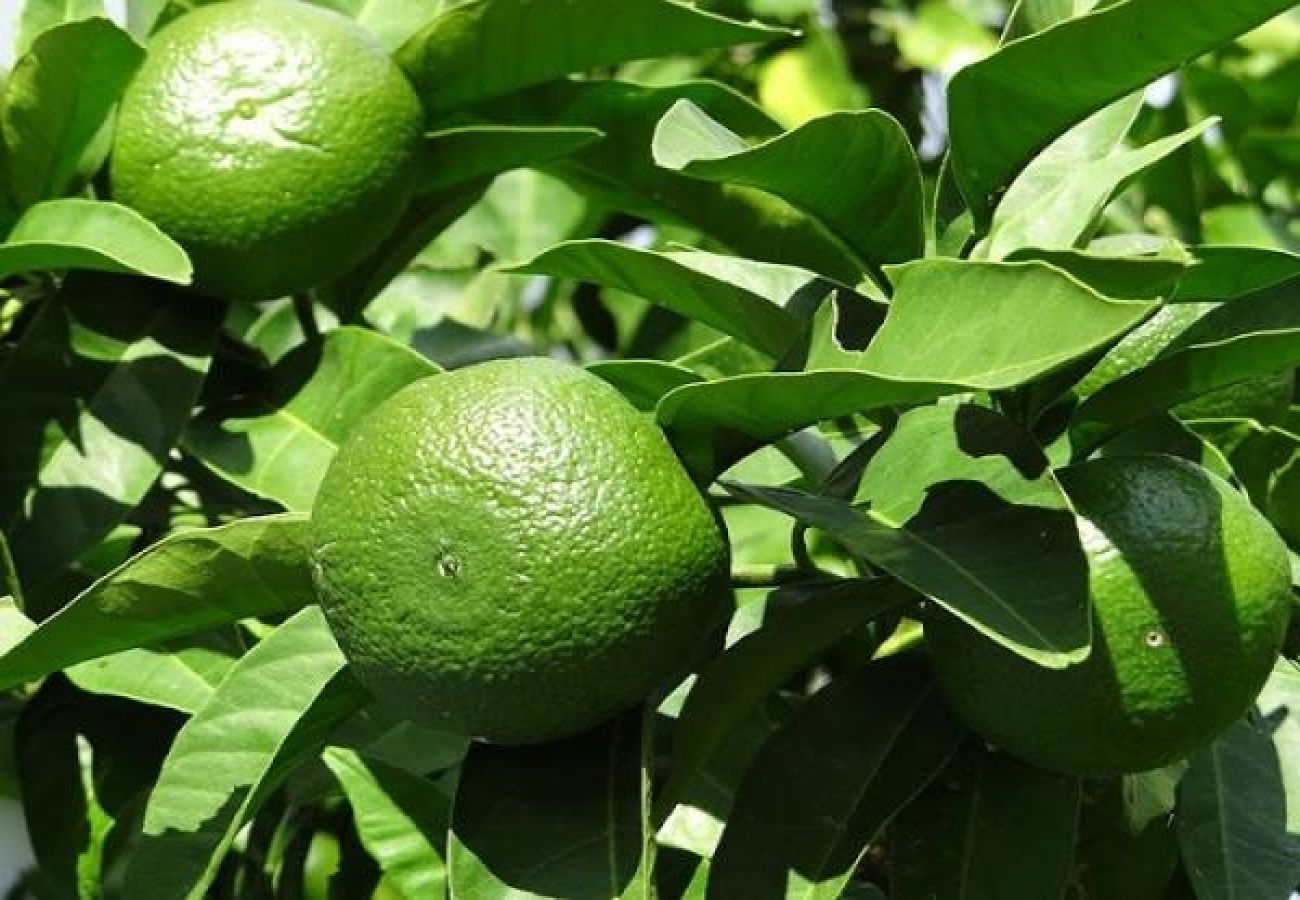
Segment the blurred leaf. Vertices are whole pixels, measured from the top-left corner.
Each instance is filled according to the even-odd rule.
[[[6,84],[0,103],[0,125],[7,151],[4,157],[10,192],[21,208],[67,193],[85,154],[144,57],[144,50],[130,36],[106,19],[95,18],[58,25],[40,34],[15,67]]]
[[[507,270],[514,273],[537,274],[591,281],[644,297],[685,317],[700,321],[774,356],[779,356],[798,338],[802,323],[781,308],[785,302],[816,279],[804,271],[693,252],[653,252],[610,241],[589,240],[562,243],[528,262]]]
[[[1073,246],[1089,231],[1114,195],[1145,170],[1202,135],[1215,121],[1206,120],[1188,129],[1135,149],[1126,149],[1120,144],[1105,155],[1083,160],[1073,149],[1061,150],[1062,141],[1068,146],[1077,140],[1072,132],[1044,151],[1009,189],[995,213],[986,251],[988,258],[1000,261],[1021,247],[1066,248]],[[1134,110],[1133,103],[1121,102],[1121,116],[1131,116]],[[1078,128],[1091,128],[1090,119]],[[1107,116],[1109,109],[1096,115]]]
[[[1195,756],[1178,789],[1178,833],[1185,869],[1199,897],[1287,897],[1300,879],[1300,834],[1289,831],[1287,801],[1277,752],[1264,725],[1240,722]]]
[[[924,668],[909,659],[874,663],[818,692],[758,754],[745,777],[712,865],[707,897],[719,899],[780,900],[789,896],[817,900],[839,897],[862,855],[883,826],[932,780],[955,750],[964,731],[937,696]]]
[[[815,118],[843,109],[860,109],[868,105],[869,98],[865,89],[855,81],[845,49],[835,30],[813,26],[805,29],[803,43],[776,54],[763,65],[758,74],[757,94],[763,107],[787,128],[796,128]],[[802,4],[809,0],[797,0]]]
[[[277,628],[237,663],[209,701],[182,729],[173,745],[146,808],[143,836],[126,875],[128,895],[139,900],[202,899],[234,837],[258,806],[294,769],[318,753],[333,727],[362,704],[365,695],[353,680],[318,608],[308,607]]]
[[[1271,676],[1256,701],[1260,729],[1270,737],[1275,749],[1286,802],[1286,830],[1291,836],[1300,835],[1300,668],[1290,660],[1282,658],[1277,663]]]
[[[76,198],[65,198],[36,204],[28,209],[16,223],[0,247],[0,278],[43,271],[86,270],[125,274],[139,274],[179,284],[189,284],[193,269],[185,252],[153,224],[131,209],[113,203]]]
[[[0,51],[0,62],[12,62],[28,52],[34,40],[44,32],[63,23],[106,16],[104,0],[24,0],[16,5],[18,9],[16,34],[12,35],[14,56],[9,59]],[[3,35],[6,41],[10,39],[10,35]]]
[[[334,7],[356,19],[358,23],[373,35],[387,51],[394,51],[448,7],[456,4],[460,0],[328,0],[327,5]]]
[[[215,688],[228,672],[244,649],[231,634],[214,631],[167,643],[156,648],[136,648],[80,663],[66,670],[65,674],[76,686],[87,692],[124,698],[192,714],[208,702]]]
[[[446,890],[446,867],[443,854],[451,813],[451,799],[434,783],[400,769],[337,747],[325,750],[324,761],[343,788],[353,812],[359,837],[386,876],[407,900],[442,896]]]
[[[1080,780],[1024,764],[1007,755],[986,749],[981,741],[968,741],[963,751],[898,817],[894,825],[891,861],[891,896],[896,900],[983,900],[987,898],[1061,898],[1070,884],[1081,795]]]
[[[0,690],[10,689],[75,664],[139,646],[153,645],[247,618],[292,613],[311,601],[314,595],[306,555],[306,518],[294,515],[244,519],[221,527],[183,532],[164,539],[101,580],[39,626],[23,625],[20,612],[0,602],[0,636]],[[15,633],[20,637],[10,648],[5,646]]]
[[[807,596],[804,602],[784,613],[778,613],[756,631],[738,641],[704,667],[690,691],[678,718],[673,745],[673,757],[667,780],[656,797],[657,819],[663,819],[681,799],[689,782],[707,766],[715,753],[752,710],[799,672],[816,662],[820,655],[854,629],[915,599],[915,595],[904,587],[861,579],[852,579],[788,589]]]
[[[1200,264],[1188,271],[1179,284],[1173,298],[1177,301],[1233,300],[1265,289],[1300,276],[1300,255],[1257,247],[1241,246],[1201,246],[1190,250]]]
[[[529,747],[498,747],[487,744],[473,744],[462,770],[454,808],[449,853],[451,895],[466,900],[525,900],[530,897],[563,900],[608,900],[624,896],[632,885],[647,849],[641,711],[634,711],[590,733],[565,740]]]
[[[853,254],[864,273],[884,264],[906,261],[921,256],[924,250],[923,193],[918,160],[904,131],[895,119],[880,110],[832,113],[752,147],[689,100],[680,100],[667,112],[655,130],[653,150],[658,165],[709,181],[749,186],[780,197],[821,224]],[[815,158],[817,166],[806,164]]]
[[[972,19],[948,0],[923,0],[912,15],[906,16],[899,24],[896,39],[900,55],[907,63],[916,68],[946,72],[953,72],[989,55],[997,49],[997,40],[988,28]]]
[[[454,247],[469,246],[487,253],[500,262],[522,261],[541,252],[550,246],[580,232],[588,219],[588,204],[585,197],[560,179],[542,172],[529,169],[511,171],[498,176],[479,202],[435,241],[417,261],[417,266],[445,242]],[[504,278],[495,271],[481,271],[474,276],[505,283],[515,289],[521,289],[528,283],[526,279]],[[480,317],[481,321],[457,315],[458,308],[469,305],[461,302],[449,313],[467,323],[485,325],[491,317]]]
[[[564,124],[597,128],[606,134],[605,139],[548,168],[611,208],[660,223],[678,223],[697,229],[744,257],[802,267],[843,283],[856,283],[862,270],[845,247],[809,218],[775,196],[743,185],[722,185],[691,178],[656,165],[651,152],[654,132],[666,112],[679,100],[688,100],[750,142],[765,140],[780,134],[780,127],[740,94],[715,82],[698,81],[662,87],[647,87],[623,82],[595,79],[557,83],[492,104],[490,114],[503,120],[546,125]]]
[[[0,444],[0,525],[9,537],[19,571],[29,588],[49,579],[109,533],[142,500],[158,476],[191,411],[208,368],[222,313],[219,304],[152,281],[102,277],[67,279],[57,297],[45,303],[20,344],[0,365],[0,420],[7,422],[6,440]],[[30,610],[38,617],[48,611]]]
[[[341,442],[359,421],[392,394],[414,381],[438,373],[437,367],[409,348],[375,332],[355,327],[344,327],[327,333],[321,342],[304,344],[291,352],[271,370],[263,397],[242,400],[232,407],[209,409],[190,425],[183,446],[216,473],[256,495],[278,502],[289,511],[309,511],[321,479]]]
[[[517,168],[534,167],[555,161],[603,139],[603,134],[598,129],[578,126],[525,126],[473,125],[445,129],[429,134],[426,148],[427,170],[419,182],[419,190],[424,193],[443,190],[486,176],[491,176]]]
[[[904,415],[893,433],[868,465],[856,498],[862,508],[832,497],[815,497],[790,489],[726,485],[732,493],[768,505],[826,533],[851,553],[927,595],[989,637],[1040,665],[1058,669],[1084,658],[1090,649],[1087,567],[1070,504],[1049,470],[1046,456],[1020,428],[994,412],[979,407],[947,405],[920,409]]]
[[[1218,0],[1123,0],[1006,45],[994,55],[957,73],[948,89],[954,172],[978,224],[988,224],[997,196],[1041,149],[1091,113],[1291,7],[1291,0],[1241,0],[1227,5]],[[1142,42],[1142,54],[1127,52],[1136,38]]]
[[[618,16],[611,17],[605,0],[567,0],[561,3],[540,3],[529,0],[470,0],[443,13],[401,47],[396,58],[413,82],[433,115],[577,72],[631,60],[769,40],[786,33],[783,29],[732,21],[671,0],[622,0]]]
[[[1295,279],[1219,306],[1188,328],[1149,365],[1104,386],[1078,406],[1071,429],[1072,440],[1078,450],[1094,447],[1123,428],[1149,416],[1216,389],[1254,377],[1275,373],[1300,363],[1300,307],[1295,303],[1300,279]]]

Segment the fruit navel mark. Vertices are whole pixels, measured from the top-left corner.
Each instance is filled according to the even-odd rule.
[[[1167,637],[1163,630],[1157,628],[1153,628],[1146,633],[1144,640],[1147,647],[1153,649],[1157,649],[1163,647],[1167,642]]]
[[[445,551],[439,557],[437,561],[437,570],[440,575],[447,578],[456,578],[460,575],[462,568],[462,564],[459,558],[449,551]]]

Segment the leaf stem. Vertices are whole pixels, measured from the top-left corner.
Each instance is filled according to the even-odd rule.
[[[314,301],[308,293],[295,293],[292,299],[295,313],[306,340],[313,343],[321,341],[321,332],[316,318]]]
[[[734,568],[731,574],[731,584],[736,589],[775,587],[806,580],[815,574],[799,567],[787,565],[758,565]]]

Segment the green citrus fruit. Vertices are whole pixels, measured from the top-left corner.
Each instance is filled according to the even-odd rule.
[[[373,249],[395,223],[408,201],[413,161],[422,130],[422,110],[413,89],[382,48],[361,27],[338,13],[292,0],[231,0],[200,7],[167,25],[150,41],[148,57],[122,99],[109,175],[114,198],[150,218],[190,252],[199,288],[230,299],[259,300],[302,290],[338,277]]]
[[[1258,511],[1227,483],[1186,461],[1164,456],[1107,457],[1062,470],[1060,477],[1079,514],[1081,534],[1089,562],[1093,625],[1091,654],[1081,663],[1058,671],[1041,668],[984,637],[952,616],[937,616],[925,626],[935,672],[946,696],[971,727],[1000,748],[1043,767],[1081,775],[1111,775],[1154,768],[1177,760],[1212,739],[1245,712],[1264,683],[1281,647],[1291,604],[1289,561],[1284,544]]]
[[[1118,343],[1079,383],[1076,391],[1083,397],[1089,396],[1112,382],[1149,364],[1161,356],[1194,342],[1215,339],[1214,320],[1205,317],[1222,305],[1217,303],[1180,303],[1167,305]],[[1215,390],[1179,405],[1173,410],[1179,417],[1188,420],[1230,418],[1251,418],[1267,423],[1280,421],[1287,413],[1295,384],[1293,371],[1287,371],[1250,378]]]
[[[727,597],[728,546],[711,511],[655,424],[606,383],[584,370],[545,358],[492,361],[419,381],[384,403],[350,435],[327,472],[311,517],[313,569],[323,609],[358,678],[380,699],[424,724],[505,743],[536,743],[576,733],[646,698],[667,676],[682,670]]]

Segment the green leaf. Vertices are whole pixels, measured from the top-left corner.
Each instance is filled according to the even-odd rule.
[[[711,326],[776,358],[783,354],[798,337],[803,324],[781,306],[817,278],[801,270],[728,258],[692,251],[654,252],[603,239],[563,242],[530,261],[506,270],[513,273],[550,275],[594,282],[602,286],[632,293],[686,317]]]
[[[228,672],[244,649],[232,634],[217,631],[196,635],[153,648],[136,648],[80,663],[65,670],[65,674],[77,687],[92,693],[120,697],[151,705],[165,707],[190,715],[207,703],[216,687]]]
[[[1047,668],[1063,668],[1086,657],[1090,647],[1087,569],[1072,514],[1068,510],[1008,502],[980,483],[952,481],[928,492],[919,512],[904,525],[892,526],[842,500],[805,494],[791,489],[725,485],[736,496],[774,508],[811,527],[820,529],[852,554],[881,569],[924,594],[1005,647]]]
[[[604,0],[471,0],[446,11],[403,45],[395,56],[421,94],[427,108],[435,114],[588,69],[657,56],[770,40],[789,32],[765,26],[732,21],[671,0],[621,0],[618,16],[611,16]]]
[[[333,747],[325,751],[323,760],[342,786],[352,808],[358,834],[363,845],[379,865],[385,876],[407,900],[444,896],[446,889],[446,870],[443,853],[451,815],[451,799],[433,782],[395,767],[341,748]]]
[[[613,385],[637,408],[646,412],[653,412],[660,399],[670,391],[685,384],[694,383],[703,380],[701,376],[681,366],[655,360],[607,360],[588,364],[587,369]]]
[[[0,690],[7,690],[84,661],[140,646],[149,646],[252,617],[281,615],[298,610],[314,598],[306,554],[306,518],[296,514],[241,520],[228,525],[179,533],[159,542],[96,583],[38,627],[23,626],[11,601],[0,605],[0,621],[6,625],[0,643]],[[13,633],[22,635],[11,647],[4,649]]]
[[[1289,659],[1280,657],[1271,676],[1255,702],[1262,728],[1268,733],[1275,749],[1286,801],[1286,831],[1292,835],[1300,835],[1300,668]]]
[[[0,61],[11,62],[28,52],[34,40],[47,30],[64,23],[93,18],[103,18],[107,15],[103,0],[25,0],[18,4],[17,33],[12,36],[14,56],[5,56],[6,47],[0,50]],[[10,39],[11,35],[4,35],[6,41]]]
[[[126,875],[127,895],[140,900],[200,900],[207,890],[233,838],[257,807],[296,767],[317,755],[332,729],[363,703],[365,694],[353,680],[318,608],[309,606],[272,632],[239,661],[205,706],[180,730],[146,807],[142,837]]]
[[[445,129],[428,134],[425,169],[417,189],[424,194],[444,190],[481,178],[520,168],[541,166],[568,156],[603,139],[604,135],[599,129],[580,126],[541,126],[473,125]]]
[[[913,592],[895,584],[848,578],[799,589],[809,594],[806,601],[784,613],[778,612],[758,630],[746,636],[709,662],[693,685],[678,717],[668,778],[656,797],[657,819],[664,819],[683,798],[688,783],[702,772],[731,735],[757,706],[854,629],[915,599]]]
[[[19,346],[0,363],[0,420],[6,421],[6,440],[0,444],[0,526],[8,535],[19,571],[29,588],[49,579],[109,533],[142,500],[158,476],[191,411],[208,368],[223,313],[218,304],[156,282],[104,276],[66,280],[58,296],[45,303]]]
[[[1182,279],[1172,299],[1176,301],[1231,300],[1255,293],[1300,276],[1300,255],[1258,247],[1240,246],[1203,246],[1192,248],[1191,253],[1199,262]]]
[[[190,284],[192,267],[184,251],[152,223],[129,208],[105,201],[95,201],[79,198],[65,198],[36,204],[26,211],[0,246],[0,278],[45,271],[82,270],[143,275],[179,284]]]
[[[633,882],[646,850],[642,715],[636,710],[595,731],[575,738],[531,747],[509,748],[475,743],[463,766],[454,809],[449,854],[451,894],[463,900],[523,900],[540,897],[561,900],[609,900],[623,896]]]
[[[1239,0],[1230,4],[1217,0],[1120,0],[1079,18],[1063,22],[1031,36],[1011,42],[989,58],[965,68],[954,77],[949,88],[949,110],[954,172],[978,225],[988,225],[996,197],[1041,149],[1088,115],[1290,8],[1292,0]],[[1129,52],[1136,39],[1144,49],[1140,54]]]
[[[1210,391],[1254,377],[1272,374],[1300,364],[1300,310],[1295,301],[1299,278],[1224,304],[1202,317],[1182,333],[1150,364],[1097,390],[1076,409],[1070,438],[1078,451],[1094,448],[1126,427]]]
[[[95,18],[58,25],[40,34],[13,69],[0,100],[0,125],[7,151],[4,156],[9,190],[21,208],[68,193],[86,154],[145,55],[143,48],[108,19]]]
[[[656,128],[652,150],[659,166],[714,182],[745,185],[777,195],[816,220],[852,253],[864,272],[876,271],[882,264],[904,262],[924,255],[923,192],[919,164],[905,132],[895,119],[881,110],[831,113],[753,147],[688,100],[680,100],[667,112]]]
[[[891,888],[893,900],[981,900],[998,897],[1048,898],[1064,896],[1073,875],[1074,849],[1081,799],[1080,780],[1024,764],[1007,755],[986,749],[981,742],[968,742],[965,748],[930,786],[900,813],[894,825],[891,861]]]
[[[377,39],[387,51],[395,51],[407,40],[448,7],[455,4],[459,0],[328,0],[328,4],[351,16]]]
[[[338,447],[353,427],[379,404],[410,383],[440,370],[413,350],[375,332],[355,327],[344,327],[327,333],[321,342],[302,344],[272,368],[263,397],[242,400],[230,408],[210,408],[192,423],[185,436],[184,448],[221,476],[251,493],[277,502],[290,511],[309,511],[321,480]]]
[[[1102,156],[1080,159],[1077,136],[1071,131],[1050,147],[1013,184],[998,207],[983,256],[1000,261],[1024,246],[1053,249],[1072,247],[1088,233],[1114,196],[1144,171],[1199,137],[1217,120],[1208,119],[1192,127],[1137,148],[1127,149],[1119,141]],[[1124,102],[1120,104],[1121,116],[1131,121],[1138,104]],[[1092,128],[1092,119],[1077,128]],[[1097,116],[1111,115],[1108,108]]]
[[[1300,879],[1300,834],[1288,831],[1288,804],[1276,749],[1268,736],[1267,726],[1241,721],[1207,748],[1195,755],[1178,788],[1178,835],[1185,869],[1199,897],[1287,897]]]
[[[741,185],[721,185],[692,178],[657,166],[651,154],[653,134],[664,114],[679,100],[687,99],[752,142],[780,135],[780,127],[743,96],[717,83],[700,81],[653,88],[619,81],[593,79],[558,83],[493,104],[491,113],[500,120],[543,125],[563,124],[598,128],[606,138],[549,168],[611,208],[652,221],[683,224],[707,234],[743,257],[801,267],[850,285],[859,280],[861,268],[841,244],[816,223],[778,197]]]
[[[1010,254],[1008,261],[1039,260],[1067,273],[1103,296],[1127,300],[1152,300],[1170,298],[1178,291],[1181,279],[1197,269],[1196,261],[1185,253],[1152,254],[1137,256],[1113,256],[1075,250],[1025,248]]]
[[[713,900],[782,900],[796,897],[808,900],[838,898],[870,842],[885,824],[935,777],[957,747],[964,730],[939,699],[924,667],[903,659],[872,664],[818,692],[759,753],[745,777],[711,869],[707,896]]]
[[[1157,308],[1153,303],[1109,300],[1063,272],[1043,263],[981,263],[936,259],[889,269],[896,288],[887,319],[864,353],[838,352],[810,360],[809,368],[860,368],[877,376],[904,381],[957,384],[984,390],[999,390],[1019,386],[1051,372],[1110,343],[1141,322]]]

